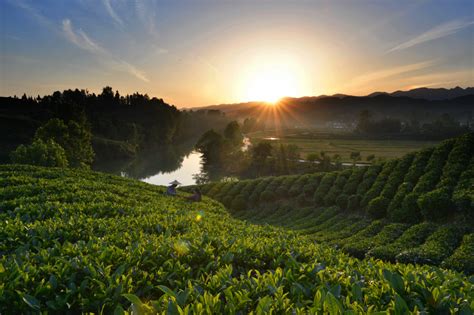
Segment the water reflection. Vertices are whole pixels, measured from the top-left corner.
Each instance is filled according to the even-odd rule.
[[[145,182],[157,185],[166,185],[170,182],[176,179],[183,185],[191,185],[195,184],[195,179],[194,174],[200,173],[201,165],[201,154],[195,151],[193,151],[183,158],[180,167],[179,167],[172,171],[162,171],[154,175],[145,178],[139,179]]]
[[[94,164],[93,169],[99,171],[137,179],[149,183],[157,185],[168,185],[168,183],[176,179],[184,185],[191,185],[208,181],[229,180],[234,180],[235,178],[228,177],[218,168],[209,165],[203,167],[201,154],[193,150],[195,141],[191,141],[180,145],[175,145],[151,147],[139,153],[135,158],[126,160],[120,159],[102,161]],[[244,137],[241,150],[245,151],[249,149],[251,143],[249,138]]]
[[[201,154],[193,150],[193,143],[176,146],[161,146],[147,149],[133,159],[125,160],[121,159],[104,161],[94,164],[93,169],[95,170],[133,178],[157,185],[166,185],[171,181],[175,179],[179,180],[184,185],[196,184],[192,174],[197,174],[201,172]]]

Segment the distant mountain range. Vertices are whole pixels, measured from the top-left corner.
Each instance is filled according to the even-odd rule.
[[[407,91],[403,91],[399,90],[392,93],[382,92],[375,92],[368,95],[370,97],[381,95],[388,95],[398,97],[407,97],[420,99],[433,100],[445,100],[468,95],[474,95],[474,87],[469,87],[465,88],[457,87],[449,89],[443,88],[429,88],[423,87],[421,88],[412,89]],[[342,94],[336,94],[339,96]]]
[[[279,101],[280,106],[270,106],[264,102],[251,102],[231,104],[225,104],[202,107],[196,109],[208,109],[220,110],[233,119],[243,119],[249,117],[254,117],[269,123],[275,123],[275,117],[278,117],[278,123],[283,123],[290,126],[315,126],[323,124],[329,121],[342,121],[351,122],[355,121],[362,110],[369,110],[375,118],[382,118],[386,117],[395,118],[407,121],[414,119],[421,121],[431,121],[440,115],[445,113],[462,122],[471,121],[474,108],[474,87],[462,88],[457,87],[452,89],[442,88],[438,89],[422,88],[405,91],[397,91],[392,93],[380,92],[372,93],[366,96],[355,96],[340,94],[329,96],[324,95],[311,97],[292,98],[288,97]],[[274,116],[276,111],[278,115]]]
[[[470,87],[462,88],[458,86],[450,89],[446,88],[428,88],[424,87],[403,91],[399,90],[391,93],[385,92],[373,92],[365,97],[375,97],[383,95],[397,97],[406,97],[415,99],[434,100],[447,100],[470,95],[474,95],[474,87]],[[265,104],[265,102],[253,101],[249,102],[213,105],[198,107],[200,109],[220,109],[226,111],[244,107],[250,107]],[[346,94],[337,93],[337,94],[295,98],[289,97],[284,98],[283,100],[295,100],[310,99],[314,100],[329,97],[334,98],[359,97]]]

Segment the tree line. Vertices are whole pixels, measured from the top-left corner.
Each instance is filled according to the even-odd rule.
[[[222,132],[211,129],[206,132],[200,137],[194,148],[203,155],[203,172],[196,177],[197,181],[201,183],[213,180],[219,179],[224,176],[235,176],[241,178],[255,178],[263,176],[293,174],[322,171],[328,171],[337,170],[342,168],[342,164],[339,156],[330,156],[324,152],[316,154],[309,155],[307,161],[301,160],[301,151],[298,146],[290,144],[286,145],[281,143],[275,144],[269,141],[262,141],[255,143],[243,143],[244,137],[243,132],[250,123],[255,126],[251,119],[246,119],[241,126],[236,120],[229,123]]]
[[[36,142],[34,147],[46,152],[57,151],[51,141],[62,144],[71,166],[76,166],[82,163],[88,165],[94,160],[104,160],[121,158],[126,159],[135,157],[137,153],[152,147],[181,143],[194,138],[212,126],[220,127],[229,121],[220,111],[182,111],[158,98],[138,93],[123,95],[107,86],[98,94],[79,89],[71,90],[57,91],[50,95],[34,97],[0,97],[0,145],[2,153],[0,157],[1,162],[7,161],[11,152],[20,145],[23,158],[33,152],[25,151],[26,145]],[[67,147],[71,141],[93,146],[93,154],[78,164]],[[46,129],[69,130],[70,140],[64,140],[57,136],[46,137],[37,131],[47,125]],[[81,134],[88,134],[87,141],[82,141]]]
[[[412,139],[429,139],[438,140],[458,136],[470,131],[470,127],[467,123],[463,125],[447,113],[442,114],[432,120],[432,121],[421,123],[420,120],[414,117],[407,121],[403,121],[397,118],[388,117],[375,120],[372,112],[368,110],[362,110],[359,114],[355,133],[368,136],[393,135],[403,135],[408,136]]]

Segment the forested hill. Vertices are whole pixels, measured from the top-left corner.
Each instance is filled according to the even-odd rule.
[[[415,120],[421,123],[433,121],[441,115],[447,113],[456,120],[464,124],[472,122],[472,104],[474,104],[474,94],[471,94],[449,99],[437,100],[431,100],[402,96],[394,96],[382,93],[372,96],[365,96],[361,97],[345,95],[292,98],[285,98],[276,103],[276,106],[262,106],[266,103],[254,102],[235,104],[227,104],[212,106],[203,108],[220,110],[233,118],[259,117],[260,120],[269,124],[275,123],[275,116],[278,117],[278,124],[289,126],[313,126],[319,124],[324,124],[329,121],[343,121],[348,123],[355,122],[360,112],[365,110],[371,112],[376,119],[387,118],[398,119],[406,123]]]
[[[201,186],[203,193],[224,203],[236,217],[261,224],[280,225],[310,235],[319,241],[335,245],[357,257],[371,256],[392,261],[415,262],[440,264],[473,273],[474,219],[474,133],[469,133],[463,136],[445,141],[436,147],[409,154],[401,158],[366,167],[351,168],[342,171],[291,176],[270,177],[253,180],[211,183]]]
[[[97,158],[113,156],[114,158],[127,157],[149,146],[173,144],[195,138],[213,126],[219,127],[224,124],[224,117],[220,115],[207,115],[203,113],[184,112],[158,98],[136,93],[131,95],[120,95],[118,91],[113,91],[111,87],[105,87],[100,94],[90,93],[84,90],[67,90],[42,97],[0,97],[0,161],[6,161],[9,152],[19,145],[31,142],[37,128],[53,118],[58,118],[66,122],[73,120],[91,130],[94,149]]]

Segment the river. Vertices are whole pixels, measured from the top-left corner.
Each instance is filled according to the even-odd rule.
[[[191,185],[195,184],[195,180],[193,177],[193,175],[200,173],[202,160],[201,153],[193,151],[184,157],[179,167],[172,171],[161,171],[153,175],[139,179],[145,182],[156,185],[168,185],[172,181],[177,180],[183,185]]]

